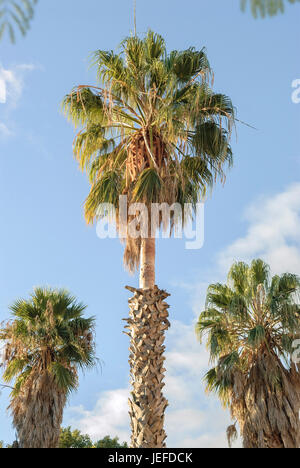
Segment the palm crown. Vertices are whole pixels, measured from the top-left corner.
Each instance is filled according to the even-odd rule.
[[[216,392],[225,406],[229,406],[233,417],[238,420],[242,427],[245,444],[263,447],[267,440],[271,443],[283,443],[288,448],[300,442],[299,423],[297,421],[300,405],[298,389],[300,389],[300,376],[295,365],[292,361],[293,349],[293,342],[299,333],[300,325],[300,308],[299,304],[300,278],[292,274],[285,274],[271,278],[269,268],[262,260],[254,260],[250,266],[244,263],[234,263],[228,277],[228,284],[212,284],[208,289],[206,309],[200,316],[197,326],[197,332],[200,338],[207,334],[207,342],[212,362],[216,365],[206,374],[207,390]],[[291,435],[291,426],[296,433]],[[297,442],[293,444],[293,437]],[[280,436],[274,435],[277,431]]]
[[[17,396],[21,390],[47,372],[61,391],[66,394],[77,387],[78,382],[77,375],[77,369],[92,366],[95,361],[93,339],[94,318],[83,318],[83,313],[86,307],[82,304],[76,302],[75,298],[70,295],[65,291],[36,288],[30,300],[18,300],[11,307],[15,319],[0,331],[0,338],[5,341],[4,363],[5,369],[4,378],[7,383],[16,378],[13,396]]]
[[[194,205],[219,175],[224,181],[224,165],[232,163],[232,154],[229,141],[234,115],[234,109],[229,98],[221,94],[214,94],[209,85],[212,73],[204,50],[198,51],[193,48],[180,52],[176,50],[167,55],[165,43],[161,36],[149,31],[145,38],[129,37],[123,41],[120,53],[101,51],[95,52],[95,63],[98,69],[99,87],[80,86],[64,99],[64,109],[71,120],[81,128],[74,141],[74,152],[82,170],[87,171],[92,187],[85,205],[86,222],[92,222],[97,215],[97,209],[100,203],[112,203],[118,211],[120,194],[127,195],[129,202],[158,203],[190,203]]]

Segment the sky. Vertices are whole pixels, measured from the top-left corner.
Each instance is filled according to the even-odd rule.
[[[96,342],[100,366],[80,376],[80,389],[71,397],[65,410],[64,425],[79,429],[97,439],[109,434],[128,441],[130,436],[127,403],[129,391],[128,338],[123,333],[123,318],[127,317],[129,293],[123,286],[138,284],[138,278],[129,276],[123,268],[123,248],[117,239],[99,240],[95,227],[86,226],[83,216],[83,204],[89,188],[85,175],[80,172],[72,155],[73,128],[65,119],[60,108],[61,99],[77,84],[96,84],[95,69],[90,67],[90,53],[98,49],[116,49],[133,28],[133,0],[85,0],[41,0],[38,5],[32,27],[26,38],[12,45],[7,41],[0,42],[0,211],[2,219],[0,234],[0,322],[10,318],[9,305],[19,297],[27,298],[35,286],[65,287],[89,306],[86,313],[97,318]],[[230,423],[230,416],[214,397],[205,393],[203,377],[208,368],[208,357],[205,347],[197,342],[194,331],[195,322],[204,305],[206,289],[211,282],[225,281],[228,268],[234,260],[250,260],[259,256],[269,262],[274,273],[292,272],[300,275],[300,165],[299,132],[300,103],[299,30],[300,8],[296,5],[287,9],[285,14],[272,19],[254,20],[250,14],[241,13],[238,0],[151,0],[137,0],[137,30],[141,35],[150,28],[164,36],[168,50],[205,47],[215,75],[214,90],[230,96],[237,110],[238,118],[256,129],[238,123],[233,139],[234,166],[228,174],[226,184],[217,186],[205,204],[205,243],[201,250],[185,250],[185,240],[159,240],[157,256],[157,283],[169,292],[171,327],[167,337],[166,394],[170,404],[165,418],[169,447],[226,447],[226,426]],[[3,390],[0,396],[0,440],[10,443],[15,439],[10,416],[6,409],[9,403],[9,390]]]

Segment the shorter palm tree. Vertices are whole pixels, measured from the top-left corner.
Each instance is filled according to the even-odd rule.
[[[84,318],[83,313],[86,308],[83,304],[79,303],[67,291],[37,288],[29,300],[18,300],[12,305],[11,310],[15,318],[0,330],[0,339],[5,341],[4,358],[4,380],[7,382],[16,381],[11,396],[10,408],[21,448],[56,448],[58,444],[64,408],[69,393],[78,387],[78,368],[86,368],[95,364],[95,357],[93,336],[94,324],[94,318]]]
[[[300,401],[300,376],[299,369],[293,361],[293,343],[299,334],[300,326],[300,308],[299,304],[300,278],[292,274],[270,277],[269,267],[261,260],[254,260],[250,266],[244,263],[234,263],[228,277],[228,284],[212,284],[208,289],[206,309],[200,316],[197,326],[197,332],[200,338],[207,334],[211,360],[216,364],[206,375],[207,388],[208,392],[216,392],[225,407],[229,407],[233,418],[239,423],[241,434],[245,448],[300,448],[300,423],[299,419]],[[234,426],[229,426],[227,434],[230,440],[238,435]]]

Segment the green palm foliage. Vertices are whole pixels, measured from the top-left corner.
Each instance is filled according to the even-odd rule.
[[[33,19],[35,6],[38,0],[0,0],[0,41],[6,32],[8,32],[11,42],[14,43],[15,41],[15,28],[17,28],[23,36],[25,36],[30,27],[31,20]]]
[[[0,339],[5,342],[4,357],[4,381],[9,382],[14,381],[10,407],[13,415],[14,426],[17,430],[20,444],[24,448],[51,448],[57,446],[63,410],[68,394],[78,387],[78,369],[90,368],[95,362],[95,357],[93,340],[94,318],[83,318],[83,313],[86,307],[64,290],[57,290],[37,288],[29,300],[18,300],[10,307],[14,317],[5,327],[0,330]]]
[[[100,203],[111,203],[118,211],[120,195],[128,195],[128,202],[161,203],[190,203],[194,205],[218,177],[225,181],[225,166],[232,164],[232,153],[229,142],[235,112],[228,96],[213,92],[209,85],[212,81],[212,72],[205,51],[192,48],[182,51],[167,52],[164,39],[150,30],[143,39],[133,36],[123,40],[119,53],[99,50],[94,55],[94,62],[98,71],[98,86],[80,86],[64,99],[64,110],[73,123],[80,128],[74,142],[74,153],[81,169],[87,172],[91,185],[90,193],[85,204],[85,214],[88,224],[96,218]],[[132,246],[128,246],[126,262],[132,269],[138,266],[139,255]]]
[[[284,12],[286,4],[294,4],[300,1],[300,0],[248,0],[241,0],[241,6],[243,11],[245,11],[247,7],[248,3],[250,3],[250,7],[253,15],[256,18],[260,16],[262,17],[271,16],[271,17]]]
[[[292,362],[293,342],[300,332],[300,308],[299,304],[300,278],[292,274],[270,277],[269,267],[261,260],[254,260],[250,266],[244,263],[235,263],[229,272],[228,284],[213,284],[208,288],[206,309],[200,316],[197,326],[197,333],[201,340],[206,335],[211,361],[216,365],[206,374],[207,391],[216,393],[224,405],[230,408],[232,416],[239,423],[245,448],[295,448],[300,446],[300,424],[299,420],[300,398],[300,375],[296,364]],[[232,425],[228,430],[229,437],[236,435]]]

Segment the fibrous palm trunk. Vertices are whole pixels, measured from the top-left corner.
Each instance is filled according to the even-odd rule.
[[[66,403],[66,395],[60,390],[57,387],[49,373],[46,372],[40,375],[36,375],[27,381],[25,386],[18,395],[14,397],[10,406],[13,416],[13,424],[17,431],[19,448],[57,448],[58,446],[61,425],[63,416],[63,410]]]
[[[130,365],[131,383],[133,388],[129,402],[132,433],[131,442],[131,448],[166,448],[166,434],[164,430],[164,416],[168,403],[163,395],[164,364],[165,359],[163,355],[165,350],[164,342],[165,338],[165,332],[170,326],[168,319],[168,305],[164,300],[170,295],[154,286],[155,276],[154,272],[155,254],[155,239],[142,239],[141,266],[141,289],[126,287],[135,295],[129,300],[130,316],[127,320],[131,343],[129,361]]]
[[[299,418],[300,402],[300,374],[294,364],[290,371],[286,369],[276,355],[265,353],[253,367],[248,377],[246,385],[242,385],[238,391],[239,386],[235,384],[232,414],[239,422],[244,448],[300,448],[300,422]]]

